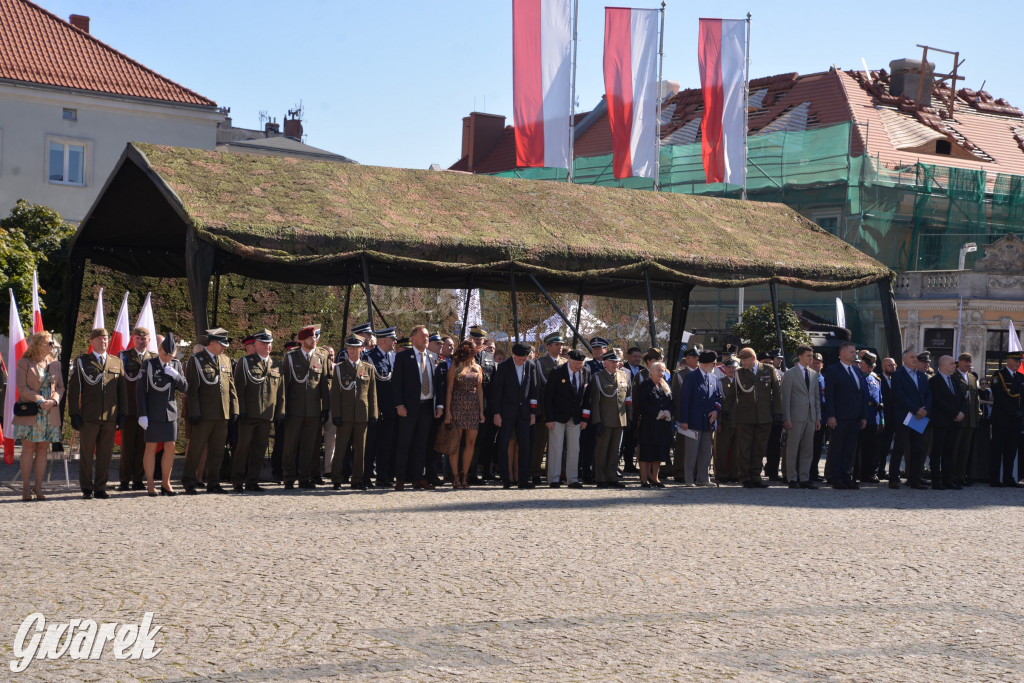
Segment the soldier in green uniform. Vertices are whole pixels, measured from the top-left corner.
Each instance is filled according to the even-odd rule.
[[[378,412],[376,393],[375,368],[372,363],[361,358],[364,342],[360,337],[351,334],[346,340],[345,354],[335,363],[330,394],[330,403],[333,424],[338,427],[331,473],[334,490],[339,490],[343,479],[342,471],[345,452],[351,440],[353,450],[351,482],[351,488],[363,490],[367,488],[363,478],[368,423],[377,418]]]
[[[719,431],[715,438],[713,459],[716,484],[740,481],[738,462],[737,431],[732,418],[732,409],[735,405],[736,398],[734,378],[738,363],[735,359],[731,358],[723,362],[719,380],[723,397],[723,406],[718,423]]]
[[[616,472],[619,459],[619,449],[623,432],[627,424],[627,417],[632,405],[632,381],[628,372],[619,368],[620,358],[614,351],[603,354],[603,369],[591,377],[591,428],[597,432],[595,452],[595,480],[598,488],[626,488],[625,484],[619,481]]]
[[[300,488],[315,489],[314,477],[320,472],[319,456],[323,425],[330,413],[330,388],[331,366],[326,352],[317,346],[320,329],[318,325],[309,325],[301,329],[297,336],[301,346],[286,354],[283,363],[285,398],[285,418],[284,485],[286,489],[292,489],[297,476]]]
[[[109,338],[107,329],[98,328],[91,330],[89,342],[93,350],[77,357],[71,365],[66,395],[69,414],[72,427],[80,432],[80,485],[84,498],[105,499],[109,497],[106,490],[116,431],[124,424],[128,401],[127,387],[120,359],[107,353]],[[92,470],[95,452],[95,476]]]
[[[239,359],[234,365],[234,382],[239,404],[238,440],[232,463],[232,482],[234,492],[254,491],[258,492],[264,490],[259,484],[263,460],[267,452],[271,427],[285,413],[284,384],[279,365],[270,357],[273,340],[272,333],[266,328],[252,336],[254,352]]]
[[[136,387],[141,375],[144,362],[148,359],[156,357],[156,353],[147,350],[151,332],[143,327],[137,327],[132,331],[131,340],[132,346],[119,354],[127,385],[128,404],[125,423],[121,429],[121,456],[119,464],[119,491],[142,490],[146,488],[143,482],[144,473],[143,458],[145,447],[145,430],[138,425],[138,408],[136,404]]]
[[[206,491],[212,493],[227,493],[219,484],[221,467],[229,422],[238,413],[238,402],[232,374],[231,362],[223,352],[229,347],[228,332],[222,328],[206,329],[207,343],[205,348],[190,358],[185,369],[188,388],[188,409],[191,433],[187,449],[185,466],[182,476],[182,485],[186,494],[196,494],[197,470],[204,447],[208,447],[205,472]]]
[[[538,394],[543,396],[544,388],[552,371],[566,361],[561,356],[561,351],[564,345],[564,339],[560,333],[553,333],[544,338],[546,354],[534,360],[538,373]],[[549,436],[543,412],[543,401],[541,401],[535,426],[531,457],[531,474],[535,484],[539,484],[544,471],[542,466],[544,455],[547,450]]]
[[[768,439],[774,420],[782,415],[781,386],[774,368],[771,364],[757,362],[754,350],[746,346],[738,354],[741,367],[735,372],[735,406],[731,412],[731,418],[737,430],[738,462],[743,486],[747,488],[765,488],[769,485],[760,476]]]

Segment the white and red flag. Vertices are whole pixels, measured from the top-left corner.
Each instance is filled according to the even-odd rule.
[[[128,319],[128,292],[126,292],[121,305],[110,340],[108,348],[108,353],[112,355],[116,355],[130,346],[130,333]]]
[[[1023,351],[1021,344],[1016,332],[1013,322],[1010,319],[1008,327],[1008,352],[1012,353],[1016,352],[1019,353]],[[1022,363],[1018,368],[1019,373],[1024,374],[1024,363]]]
[[[710,19],[701,18],[699,22],[698,56],[704,107],[702,126],[702,141],[703,162],[707,183],[721,182],[736,185],[744,185],[746,168],[745,115],[746,101],[745,82],[746,42],[745,36],[746,22],[742,20]]]
[[[151,292],[148,293],[136,323],[136,327],[143,327],[149,332],[148,351],[155,354],[157,353],[158,349],[156,338],[156,333],[154,316],[151,301]]]
[[[657,66],[659,10],[649,9],[613,8],[605,7],[604,76],[608,114],[612,137],[614,178],[637,177],[654,178],[657,171],[658,142],[657,137]]]
[[[33,323],[32,331],[35,333],[42,332],[44,329],[41,314],[41,308],[39,298],[39,289],[37,271],[33,270],[32,297]]]
[[[516,164],[520,167],[570,168],[569,150],[571,69],[570,49],[571,42],[570,0],[513,0],[513,112],[516,148]]]
[[[4,419],[2,423],[8,427],[8,434],[0,433],[3,438],[3,459],[6,465],[10,465],[14,463],[13,412],[14,405],[17,400],[17,393],[15,380],[17,363],[25,352],[27,345],[23,329],[21,325],[13,290],[9,290],[10,296],[10,304],[7,358],[11,368],[8,379],[8,390],[5,395],[3,410]]]
[[[96,307],[94,315],[93,328],[91,329],[105,328],[105,318],[103,302],[103,288],[101,287],[98,295]],[[91,354],[93,350],[91,343],[90,342],[88,350]]]

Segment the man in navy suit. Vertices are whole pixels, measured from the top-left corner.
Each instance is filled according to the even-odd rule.
[[[712,442],[715,426],[723,400],[718,380],[713,374],[717,357],[715,351],[701,351],[698,357],[698,369],[688,372],[675,396],[676,420],[684,431],[693,430],[698,434],[696,439],[684,437],[685,448],[683,476],[685,486],[710,486],[709,471],[712,455]]]
[[[438,399],[441,388],[436,386],[435,369],[438,357],[427,349],[429,334],[425,326],[415,326],[410,336],[412,347],[401,352],[396,356],[392,381],[398,426],[395,456],[395,490],[403,490],[405,481],[410,480],[416,489],[434,489],[434,485],[427,481],[424,474],[428,441],[432,420],[444,410]]]
[[[933,433],[933,443],[931,457],[932,488],[941,490],[949,488],[959,490],[963,487],[954,481],[952,464],[960,432],[961,424],[965,417],[965,404],[967,388],[956,372],[953,357],[946,355],[939,358],[938,372],[928,381],[933,398],[930,427]]]
[[[825,372],[825,413],[828,425],[832,430],[829,460],[836,457],[835,466],[831,469],[835,478],[833,487],[843,489],[856,489],[860,486],[853,480],[852,471],[860,431],[866,427],[867,405],[867,386],[857,364],[856,345],[846,341],[839,349],[840,362],[829,367]]]
[[[904,424],[908,415],[913,415],[918,418],[928,417],[932,404],[932,393],[928,383],[928,376],[918,369],[917,355],[911,348],[903,353],[903,367],[895,371],[892,376],[893,396],[896,404],[897,438],[900,447],[894,450],[890,465],[889,488],[899,488],[899,453],[902,452],[906,458],[907,485],[915,489],[927,489],[922,480],[922,470],[926,454],[927,442],[924,435]]]
[[[590,416],[591,394],[591,369],[585,364],[586,356],[581,352],[574,349],[569,351],[568,362],[557,366],[550,374],[543,388],[543,414],[546,420],[546,433],[548,440],[547,478],[550,488],[558,488],[560,483],[563,449],[566,453],[565,474],[569,488],[582,488],[578,473],[581,432],[587,428]]]
[[[493,423],[498,428],[497,451],[504,487],[511,488],[511,475],[508,464],[508,449],[512,434],[516,435],[520,454],[518,470],[519,482],[518,487],[522,489],[534,488],[530,475],[531,427],[535,425],[538,405],[538,381],[535,364],[527,362],[533,348],[518,342],[512,346],[512,356],[498,365],[491,383],[491,403],[493,407]]]

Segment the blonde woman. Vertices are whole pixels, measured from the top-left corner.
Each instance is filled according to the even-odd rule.
[[[16,368],[16,385],[18,393],[18,404],[13,421],[13,438],[22,440],[20,466],[23,485],[22,500],[31,501],[30,480],[34,471],[34,491],[37,501],[46,499],[40,489],[45,472],[50,444],[61,441],[61,420],[59,403],[65,389],[59,363],[53,359],[54,342],[49,332],[44,331],[31,335],[22,358],[18,360]],[[33,414],[18,415],[19,411],[27,413],[34,410]]]
[[[633,403],[634,413],[634,421],[638,426],[640,478],[642,488],[665,488],[659,478],[660,464],[668,460],[670,448],[673,442],[673,402],[670,388],[666,380],[667,370],[664,363],[657,361],[649,365],[649,377],[642,382],[634,393]]]
[[[447,374],[446,409],[443,428],[439,429],[435,449],[449,456],[453,488],[467,488],[467,478],[480,425],[484,423],[483,370],[475,361],[475,347],[472,341],[466,339],[454,353],[452,365]],[[465,437],[460,467],[460,446]]]

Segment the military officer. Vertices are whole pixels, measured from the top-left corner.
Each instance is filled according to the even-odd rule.
[[[992,439],[989,451],[989,482],[991,486],[1018,487],[1018,481],[1013,474],[1014,461],[1017,456],[1019,438],[1024,420],[1024,382],[1018,370],[1021,364],[1022,352],[1009,352],[1005,357],[1005,365],[991,376],[992,412]]]
[[[141,375],[143,362],[157,355],[148,350],[150,331],[143,327],[136,327],[131,334],[131,347],[117,355],[121,361],[126,381],[128,401],[125,423],[121,428],[121,456],[119,466],[119,491],[142,490],[146,488],[143,482],[144,473],[143,458],[145,447],[145,430],[140,427],[137,420],[139,415],[136,403],[137,386]]]
[[[878,356],[866,350],[861,352],[859,364],[863,375],[868,394],[867,405],[867,426],[859,433],[857,446],[859,478],[862,482],[871,483],[881,483],[876,473],[878,465],[878,447],[879,435],[884,428],[884,406],[881,394],[881,383],[874,371]]]
[[[351,335],[346,339],[345,353],[335,363],[330,398],[333,425],[338,428],[331,474],[334,490],[341,489],[344,454],[351,440],[353,450],[351,488],[365,490],[367,486],[364,481],[364,463],[367,429],[368,423],[376,419],[378,410],[377,401],[375,365],[360,358],[365,342],[359,336]]]
[[[149,497],[158,495],[154,487],[157,449],[162,446],[161,481],[160,495],[171,496],[175,495],[170,483],[177,436],[178,416],[176,392],[186,392],[188,387],[184,374],[184,369],[176,357],[178,352],[177,344],[174,335],[170,333],[160,340],[158,357],[149,358],[142,364],[136,395],[137,417],[135,421],[144,432],[145,446],[143,461]]]
[[[239,404],[238,441],[232,464],[232,480],[234,492],[240,493],[246,490],[256,492],[264,490],[259,484],[263,460],[267,452],[271,427],[285,412],[284,382],[279,365],[270,357],[273,340],[270,330],[264,329],[252,336],[254,352],[237,360],[234,369],[234,382]]]
[[[746,346],[738,354],[741,367],[736,370],[735,381],[736,403],[731,417],[737,430],[738,450],[738,460],[741,479],[745,488],[765,488],[769,485],[760,476],[767,444],[773,421],[781,421],[782,410],[781,387],[774,367],[766,363],[757,363],[754,350]]]
[[[616,472],[619,459],[619,450],[623,432],[627,425],[627,415],[632,406],[632,381],[629,372],[619,368],[620,358],[615,352],[609,352],[602,355],[603,369],[591,377],[591,430],[596,432],[594,471],[598,488],[625,488],[625,484],[619,481]]]
[[[360,354],[363,359],[366,359],[371,350],[376,346],[372,323],[367,322],[359,324],[353,327],[352,333],[362,339],[364,343]]]
[[[93,350],[77,357],[71,366],[66,398],[72,427],[80,432],[80,485],[84,498],[107,499],[106,487],[116,430],[124,424],[128,400],[127,387],[120,359],[107,353],[109,338],[106,328],[97,328],[90,331],[89,342]],[[95,452],[95,476],[93,472],[93,458]]]
[[[322,436],[322,425],[328,419],[330,407],[330,363],[326,351],[317,346],[320,328],[317,324],[302,327],[297,336],[300,346],[286,354],[282,367],[285,397],[285,420],[284,485],[286,489],[294,489],[295,478],[299,479],[299,487],[305,489],[317,488],[313,478],[320,473],[319,455]]]
[[[596,483],[595,474],[595,458],[597,435],[596,430],[582,430],[581,435],[581,443],[579,463],[579,480],[586,484],[592,484]],[[585,363],[590,370],[592,376],[604,369],[603,355],[610,350],[610,343],[605,339],[599,336],[594,336],[589,341],[593,357]]]
[[[188,388],[188,408],[191,433],[186,453],[186,460],[182,478],[182,485],[186,494],[196,494],[197,468],[205,446],[207,450],[205,473],[206,491],[212,493],[227,493],[219,484],[221,466],[229,421],[237,415],[238,405],[230,361],[223,353],[229,346],[228,331],[220,327],[206,330],[207,345],[190,358],[185,369]]]
[[[543,340],[545,347],[546,353],[535,360],[539,382],[538,391],[539,395],[543,396],[547,381],[552,371],[566,361],[561,356],[561,351],[564,345],[564,339],[561,334],[556,332],[548,335]],[[535,484],[539,484],[544,471],[542,467],[543,458],[547,448],[549,437],[543,406],[545,402],[541,401],[539,405],[537,423],[534,428],[534,437],[531,456],[531,474]]]
[[[961,423],[961,430],[957,442],[953,464],[954,482],[962,486],[970,486],[971,482],[967,472],[971,454],[973,450],[974,438],[981,416],[981,405],[979,401],[979,393],[978,380],[972,371],[973,356],[966,352],[960,354],[957,361],[957,368],[956,373],[964,383],[960,387],[966,392],[965,403],[965,418]]]
[[[367,453],[364,463],[364,482],[368,483],[375,464],[376,470],[376,486],[389,488],[394,476],[393,470],[395,439],[397,432],[397,417],[391,380],[392,380],[395,356],[396,328],[390,327],[375,331],[377,344],[367,355],[367,360],[375,366],[375,386],[378,409],[378,420],[369,422]]]
[[[740,481],[739,475],[737,439],[737,433],[732,414],[736,400],[734,377],[738,364],[737,359],[729,358],[718,368],[722,374],[719,380],[722,397],[722,409],[718,422],[718,432],[715,436],[713,450],[713,458],[715,478],[717,484]]]

